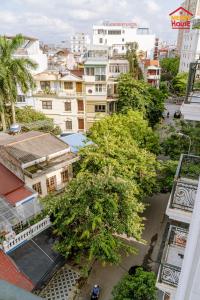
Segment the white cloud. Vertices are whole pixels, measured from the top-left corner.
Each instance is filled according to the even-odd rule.
[[[160,11],[160,6],[153,0],[147,0],[146,3],[148,10],[148,12],[152,13],[156,13],[156,12]]]

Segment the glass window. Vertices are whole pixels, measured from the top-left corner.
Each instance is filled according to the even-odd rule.
[[[53,192],[56,190],[56,176],[56,175],[49,178],[46,180],[47,190],[48,193]]]
[[[17,97],[17,101],[18,103],[22,103],[26,102],[25,97],[24,95],[18,95]]]
[[[96,84],[95,87],[95,91],[98,92],[102,92],[103,90],[103,85],[101,84]]]
[[[71,111],[71,102],[66,102],[64,103],[65,107],[65,111]]]
[[[63,170],[65,171],[61,172],[61,177],[62,183],[65,183],[69,181],[69,177],[68,170]]]
[[[34,184],[33,183],[32,187],[37,193],[41,195],[42,193],[41,182],[39,182]]]
[[[47,109],[51,110],[52,108],[52,101],[42,101],[42,109]]]
[[[106,106],[104,105],[95,105],[95,112],[105,112],[106,110]]]
[[[72,130],[72,120],[68,120],[64,123],[66,124],[66,129],[68,130]]]
[[[108,34],[111,35],[121,35],[121,30],[108,30]]]
[[[94,68],[89,67],[91,68],[86,68],[86,75],[90,76],[94,76]]]
[[[40,86],[42,91],[43,90],[50,89],[50,81],[40,81]]]
[[[73,89],[73,82],[64,82],[64,89],[68,90],[69,89]]]

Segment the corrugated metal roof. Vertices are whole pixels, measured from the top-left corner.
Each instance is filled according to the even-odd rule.
[[[8,139],[0,139],[0,143],[9,154],[15,158],[21,163],[25,163],[33,161],[46,156],[51,155],[66,149],[70,147],[59,139],[49,133],[44,133],[32,131],[33,132],[24,133],[20,135],[11,137],[9,135]]]
[[[88,145],[93,144],[93,142],[88,140],[86,136],[80,133],[75,133],[65,136],[61,136],[60,139],[67,144],[70,145],[71,150],[73,153],[77,153],[79,149]]]

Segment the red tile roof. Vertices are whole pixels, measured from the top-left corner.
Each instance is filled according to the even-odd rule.
[[[32,195],[33,193],[25,187],[20,187],[20,188],[10,193],[5,196],[6,200],[12,205],[14,205],[18,202]]]
[[[15,175],[5,167],[1,164],[0,165],[0,179],[1,177],[0,184],[0,193],[1,195],[5,195],[10,193],[19,188],[23,187],[24,185],[23,181],[21,180]]]
[[[73,70],[70,70],[71,73],[78,77],[82,78],[82,77],[84,74],[84,69],[77,69]]]
[[[18,202],[23,200],[28,197],[32,195],[32,193],[29,189],[25,187],[24,182],[21,180],[15,175],[5,167],[1,164],[0,165],[0,195],[4,196],[5,200],[6,200],[12,205],[14,205]]]
[[[22,273],[8,255],[6,255],[1,249],[0,252],[0,279],[8,282],[15,285],[28,291],[30,291],[32,290],[34,286],[30,279]]]

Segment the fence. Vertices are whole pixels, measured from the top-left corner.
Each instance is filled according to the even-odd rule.
[[[18,234],[12,240],[8,241],[4,241],[2,247],[3,245],[3,249],[6,253],[11,251],[18,247],[25,242],[29,240],[40,233],[41,232],[51,226],[51,223],[49,218],[47,215],[47,217],[35,224],[29,227],[29,228]]]

